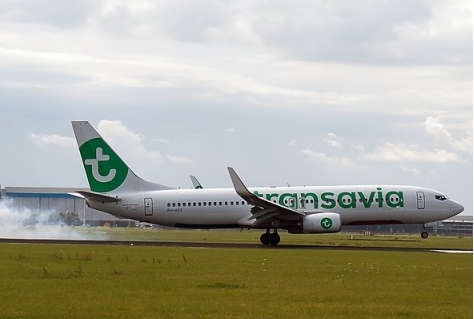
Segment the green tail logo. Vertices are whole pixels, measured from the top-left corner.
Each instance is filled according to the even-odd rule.
[[[110,147],[100,138],[95,138],[85,142],[85,143],[79,148],[89,183],[91,191],[98,192],[109,192],[118,188],[124,181],[128,172],[128,168],[126,165]]]

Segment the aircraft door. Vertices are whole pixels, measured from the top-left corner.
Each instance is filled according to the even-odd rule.
[[[145,198],[144,201],[145,216],[153,216],[153,199],[151,198]]]
[[[425,196],[424,192],[420,191],[418,191],[417,194],[417,208],[420,209],[425,209]]]

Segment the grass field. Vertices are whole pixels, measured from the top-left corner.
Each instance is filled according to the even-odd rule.
[[[0,244],[0,257],[2,268],[0,274],[0,318],[262,318],[472,318],[472,254],[456,254],[405,252],[343,251],[251,249],[213,249],[172,247],[51,245],[28,244]],[[466,245],[461,238],[439,238],[449,241],[445,246],[461,248]],[[206,232],[205,241],[212,236],[230,238],[224,232]]]
[[[281,245],[308,245],[374,247],[400,247],[423,248],[456,249],[473,249],[473,241],[472,237],[463,238],[453,237],[431,236],[427,239],[421,239],[419,235],[366,236],[358,234],[348,234],[344,233],[328,234],[312,234],[308,235],[300,234],[297,235],[280,232],[281,240]],[[83,234],[84,238],[90,238],[116,240],[173,241],[243,243],[253,243],[260,245],[259,238],[263,231],[261,230],[240,231],[232,230],[217,230],[209,231],[203,230],[199,231],[193,230],[166,230],[127,228],[107,228],[101,227],[86,229],[78,227],[73,230]]]

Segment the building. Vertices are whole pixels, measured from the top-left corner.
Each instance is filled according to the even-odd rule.
[[[458,215],[446,220],[434,223],[432,223],[433,231],[436,234],[440,235],[455,236],[464,237],[464,236],[468,237],[472,237],[473,233],[473,216]]]
[[[469,237],[473,237],[473,216],[458,215],[446,220],[426,224],[427,231],[433,235]],[[396,235],[413,234],[421,234],[423,227],[421,224],[389,224],[385,225],[371,225],[349,226],[342,226],[342,232],[353,232],[370,235],[381,234],[392,234]]]
[[[120,219],[106,213],[89,208],[86,204],[84,199],[71,195],[79,190],[89,190],[78,188],[57,188],[35,187],[6,187],[0,190],[0,200],[5,200],[9,201],[8,206],[23,212],[27,211],[31,213],[26,215],[29,220],[21,221],[25,223],[34,223],[36,219],[47,220],[49,215],[63,213],[77,213],[80,221],[75,224],[87,226],[102,226],[107,223],[113,226],[135,226],[135,221]]]

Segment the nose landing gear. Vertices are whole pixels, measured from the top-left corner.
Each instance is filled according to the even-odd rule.
[[[264,245],[269,245],[276,246],[280,241],[280,237],[276,228],[275,228],[273,233],[270,233],[270,228],[268,228],[265,233],[262,234],[260,238],[261,243]]]

